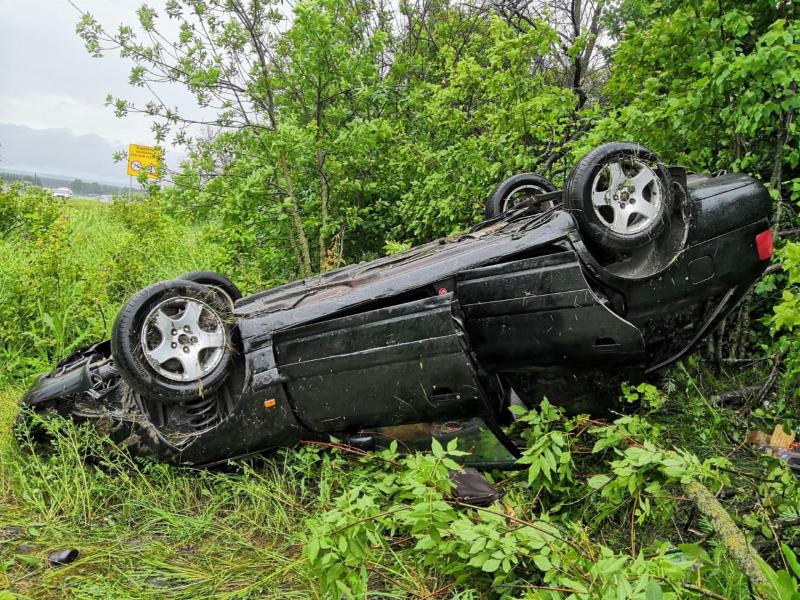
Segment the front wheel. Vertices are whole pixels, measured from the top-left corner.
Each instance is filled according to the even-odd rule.
[[[115,321],[112,334],[112,353],[120,373],[131,388],[145,396],[167,402],[181,402],[199,397],[218,389],[227,378],[233,361],[233,321],[228,302],[217,292],[201,284],[183,280],[157,282],[139,292],[122,308]]]
[[[552,192],[556,190],[555,186],[543,176],[533,173],[521,173],[508,178],[499,184],[492,193],[485,206],[485,215],[487,219],[498,216],[505,212],[514,208],[522,201],[536,195]]]
[[[232,309],[235,302],[242,298],[242,294],[236,285],[227,277],[218,273],[209,271],[193,271],[195,272],[185,273],[175,279],[191,281],[205,285],[213,289],[222,295],[229,304]]]

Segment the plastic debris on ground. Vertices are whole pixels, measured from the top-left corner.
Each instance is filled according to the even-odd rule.
[[[777,424],[771,434],[756,430],[749,432],[747,439],[748,442],[763,449],[765,453],[773,456],[787,462],[790,468],[795,474],[800,476],[800,444],[796,440],[797,432],[786,433],[781,424]]]

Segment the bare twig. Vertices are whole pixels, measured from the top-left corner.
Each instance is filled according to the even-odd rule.
[[[776,529],[780,530],[798,526],[800,526],[800,517],[796,518],[775,521],[774,526]]]
[[[792,237],[800,235],[800,228],[790,228],[792,229],[780,230],[775,233],[779,237]]]
[[[703,587],[687,583],[682,583],[682,587],[687,590],[712,598],[716,600],[728,600],[726,597],[713,591]]]
[[[769,275],[777,272],[781,270],[782,270],[783,266],[781,263],[776,263],[768,266],[766,270],[764,271],[763,276]]]
[[[762,402],[775,384],[780,373],[780,368],[786,355],[786,350],[775,355],[773,359],[773,366],[769,375],[760,389],[754,398],[752,403],[746,403],[744,407],[736,414],[741,418],[748,414],[755,407]]]

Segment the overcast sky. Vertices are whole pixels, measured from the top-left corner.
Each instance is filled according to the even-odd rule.
[[[86,178],[93,177],[99,181],[127,183],[124,164],[113,164],[111,153],[132,143],[150,145],[154,143],[149,121],[139,115],[119,120],[104,103],[108,93],[136,101],[147,99],[145,90],[131,88],[127,83],[131,64],[114,55],[92,59],[74,30],[80,14],[65,0],[1,0],[2,16],[0,20],[0,169],[21,169]],[[104,25],[113,30],[121,23],[135,24],[135,11],[143,0],[74,0],[76,4],[93,15]],[[167,103],[186,109],[194,106],[191,97],[180,89],[158,90]],[[32,133],[29,138],[20,134],[19,126],[40,130],[57,130]],[[50,147],[46,151],[36,152],[44,138]],[[148,0],[148,5],[160,7],[164,0]]]

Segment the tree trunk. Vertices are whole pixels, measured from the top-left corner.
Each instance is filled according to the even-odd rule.
[[[599,34],[600,22],[605,5],[605,0],[599,0],[595,6],[588,32],[589,38],[582,56],[582,69],[585,73],[589,71],[590,62],[594,51]]]
[[[301,254],[296,238],[294,230],[294,224],[287,226],[287,234],[289,243],[291,248],[292,254],[296,259],[298,267],[302,278],[302,259]]]
[[[301,271],[304,277],[310,275],[312,272],[308,239],[305,233],[300,212],[300,207],[294,192],[292,181],[289,171],[288,164],[285,154],[281,152],[279,158],[281,168],[284,178],[287,194],[290,200],[290,211],[295,230],[297,241],[300,249]]]
[[[257,30],[257,24],[251,19],[246,7],[240,0],[232,0],[232,9],[237,15],[248,34],[257,56],[263,82],[265,98],[255,97],[254,101],[266,111],[269,121],[269,127],[274,131],[278,131],[278,117],[270,77],[269,63],[264,41]],[[295,230],[296,240],[291,244],[299,246],[299,260],[302,276],[309,276],[312,272],[308,239],[304,231],[299,203],[295,194],[286,156],[282,151],[279,156],[279,161],[287,192],[290,202],[290,212]]]
[[[730,356],[732,358],[743,356],[746,350],[750,321],[750,312],[752,304],[752,291],[746,295],[745,300],[741,303],[740,318],[737,324],[736,333],[731,344],[732,350]]]
[[[793,110],[785,111],[781,116],[780,125],[777,137],[773,167],[770,182],[770,187],[778,192],[777,202],[775,211],[774,224],[776,228],[780,228],[783,209],[781,195],[780,197],[782,173],[783,149],[788,140],[789,130],[793,116]]]
[[[584,105],[587,98],[585,93],[581,86],[583,71],[582,56],[577,53],[573,60],[573,72],[572,89],[578,98],[575,111],[580,110]],[[572,0],[571,11],[571,17],[575,39],[579,38],[581,31],[581,12],[582,8],[581,4],[582,0]]]
[[[317,148],[316,153],[318,173],[320,183],[321,195],[321,223],[319,235],[319,256],[320,272],[325,269],[327,262],[327,253],[325,233],[328,219],[328,208],[329,190],[327,178],[324,171],[324,165],[325,159],[320,148]]]

